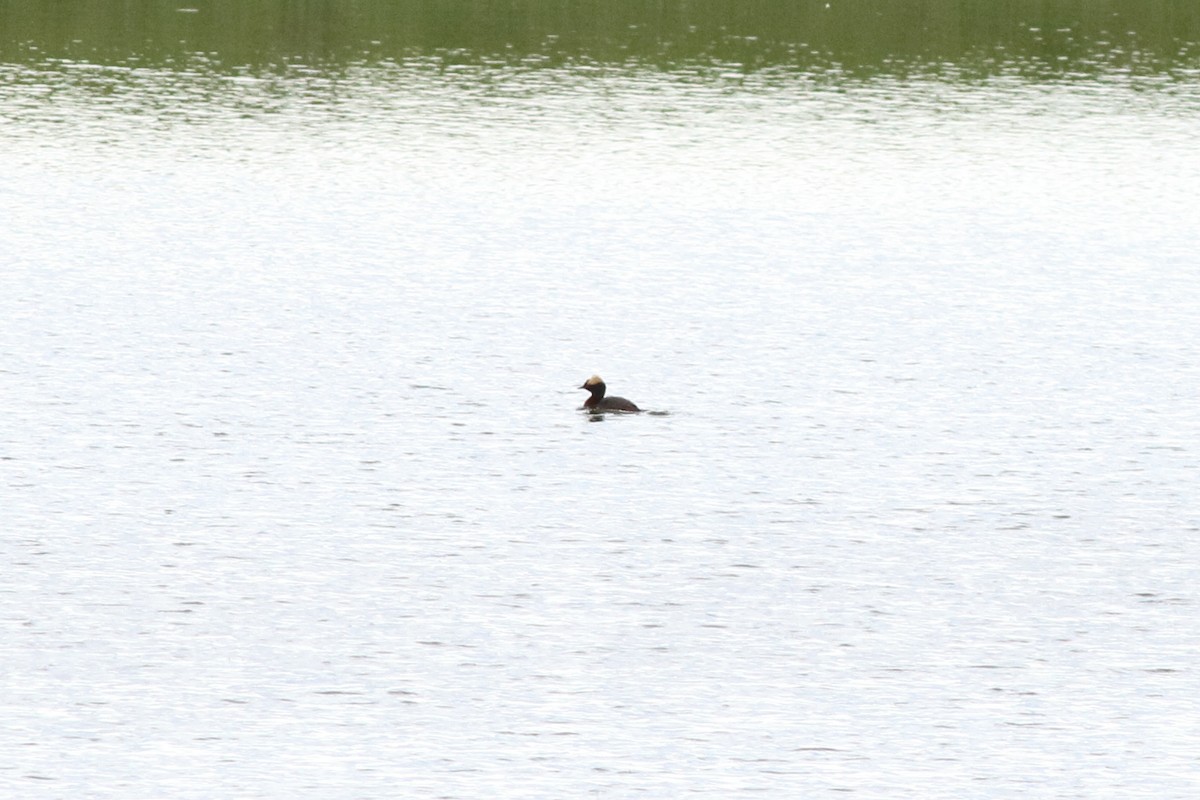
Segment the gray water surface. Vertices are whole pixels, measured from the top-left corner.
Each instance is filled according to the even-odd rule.
[[[1117,73],[1081,81],[888,77],[830,83],[801,75],[623,68],[434,67],[419,60],[326,73],[297,69],[271,74],[59,64],[8,82],[0,143],[0,355],[2,518],[0,789],[14,797],[196,798],[499,797],[1194,797],[1200,789],[1198,410],[1200,89]],[[662,414],[595,418],[579,412],[581,381],[597,371],[613,391]]]

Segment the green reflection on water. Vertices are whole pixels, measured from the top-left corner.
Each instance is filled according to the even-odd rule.
[[[339,66],[435,56],[445,64],[519,63],[534,67],[584,63],[633,65],[664,70],[713,64],[748,72],[771,68],[865,76],[950,70],[956,74],[1018,73],[1032,79],[1117,70],[1194,76],[1200,61],[1200,1],[1183,0],[658,0],[277,0],[0,0],[0,59],[11,64],[38,64],[64,59],[106,65],[148,64],[186,67],[199,57],[207,70],[269,69],[301,64],[336,70]]]

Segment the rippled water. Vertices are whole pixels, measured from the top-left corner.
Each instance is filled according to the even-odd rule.
[[[1126,75],[1032,83],[1017,77],[832,79],[773,72],[471,66],[447,70],[419,60],[343,70],[226,73],[61,63],[10,69],[0,136],[0,279],[4,560],[0,787],[18,797],[167,797],[1192,797],[1200,785],[1197,458],[1197,187],[1200,183],[1197,85]],[[656,415],[592,418],[577,411],[591,373]]]

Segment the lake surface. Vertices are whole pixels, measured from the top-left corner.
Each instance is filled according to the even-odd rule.
[[[334,20],[285,17],[267,2],[182,9],[116,3],[94,18],[7,2],[0,79],[0,520],[0,621],[0,795],[39,798],[1093,797],[1192,798],[1200,791],[1200,402],[1200,255],[1200,21],[1187,4],[1099,4],[1016,4],[955,26],[956,3],[916,3],[924,28],[845,4],[818,26],[815,6],[623,3],[566,18],[539,2],[433,13],[427,4],[329,4]],[[591,373],[654,414],[596,417],[578,411]]]

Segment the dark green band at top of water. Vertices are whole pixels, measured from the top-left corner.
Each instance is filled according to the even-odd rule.
[[[186,65],[200,55],[210,70],[260,69],[310,63],[327,70],[340,66],[432,56],[447,64],[500,62],[553,66],[576,63],[616,64],[666,70],[712,63],[747,71],[770,69],[828,70],[861,75],[951,69],[971,75],[1011,71],[1033,78],[1117,70],[1192,75],[1200,64],[1200,3],[1195,0],[647,0],[96,0],[87,3],[47,0],[0,0],[0,60],[13,64],[40,64],[59,59],[100,64]]]

